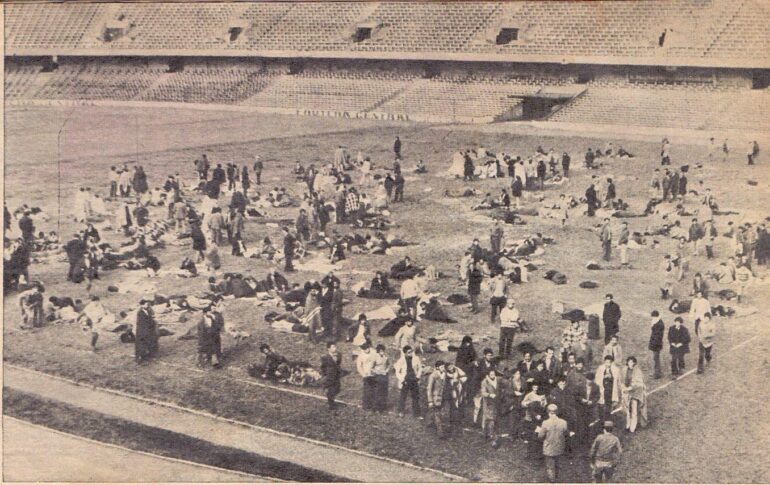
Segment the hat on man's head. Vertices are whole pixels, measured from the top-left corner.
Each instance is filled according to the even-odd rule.
[[[614,422],[610,420],[606,420],[605,422],[604,420],[603,427],[606,429],[612,429],[614,426]]]
[[[550,404],[547,406],[547,410],[550,412],[551,411],[555,412],[558,410],[558,406],[555,404]]]

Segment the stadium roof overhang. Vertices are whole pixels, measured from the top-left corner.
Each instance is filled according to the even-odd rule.
[[[524,63],[539,63],[573,65],[627,65],[693,67],[748,69],[770,69],[770,58],[767,53],[750,58],[715,58],[676,57],[668,56],[644,57],[573,56],[497,54],[423,52],[384,52],[330,51],[286,51],[235,49],[158,49],[104,48],[77,48],[73,49],[45,48],[15,48],[10,44],[6,49],[5,56],[99,56],[122,57],[229,57],[294,58],[343,59],[438,61]]]

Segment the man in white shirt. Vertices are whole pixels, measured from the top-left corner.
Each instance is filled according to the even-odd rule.
[[[520,316],[519,311],[515,308],[515,304],[512,299],[508,299],[506,306],[500,311],[500,326],[499,349],[499,354],[501,358],[506,358],[510,356],[512,352],[515,333],[520,327]]]
[[[402,284],[400,291],[400,296],[402,300],[411,313],[413,319],[416,319],[417,302],[419,298],[423,293],[421,285],[422,281],[421,277],[418,275],[411,279],[405,280]]]
[[[498,313],[502,311],[505,307],[507,298],[506,298],[508,286],[507,283],[507,279],[501,271],[495,275],[490,282],[491,295],[490,300],[490,323],[494,324]]]
[[[364,343],[361,347],[361,352],[356,359],[356,368],[363,381],[362,407],[366,410],[375,410],[376,405],[375,401],[376,399],[377,381],[374,373],[375,355],[372,351],[369,343]]]
[[[417,339],[418,330],[412,319],[408,319],[395,335],[394,338],[394,344],[396,348],[401,349],[407,346],[414,349],[419,348],[418,337]]]
[[[702,319],[704,315],[711,312],[711,307],[709,301],[703,296],[701,292],[696,292],[695,296],[691,303],[689,315],[690,320],[694,323],[697,319]]]

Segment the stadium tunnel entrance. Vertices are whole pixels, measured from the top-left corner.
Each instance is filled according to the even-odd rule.
[[[586,88],[581,86],[551,86],[542,88],[537,93],[521,97],[521,109],[520,120],[542,120],[547,118],[556,111],[560,109],[572,100],[586,92]]]

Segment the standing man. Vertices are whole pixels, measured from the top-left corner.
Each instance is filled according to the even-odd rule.
[[[226,169],[226,174],[228,185],[228,191],[234,191],[236,187],[236,181],[238,170],[236,165],[232,163],[228,163]]]
[[[670,349],[671,359],[672,379],[675,380],[683,373],[685,365],[685,356],[689,351],[689,344],[691,339],[688,330],[683,324],[683,320],[680,316],[675,318],[674,325],[668,329],[668,338]]]
[[[548,417],[536,430],[538,437],[543,440],[543,453],[545,460],[547,476],[550,482],[556,482],[558,477],[559,464],[561,457],[564,453],[566,446],[566,440],[568,435],[575,435],[568,431],[567,422],[557,416],[558,406],[554,404],[548,404],[547,409]]]
[[[261,176],[263,169],[263,163],[260,156],[256,154],[255,161],[253,165],[253,170],[255,177],[257,185],[261,185]]]
[[[320,373],[321,373],[329,410],[334,411],[336,408],[335,398],[340,390],[340,380],[342,375],[341,362],[341,356],[337,351],[336,345],[332,342],[327,342],[327,353],[321,357]]]
[[[421,419],[419,400],[419,380],[423,370],[423,366],[420,358],[414,354],[414,349],[409,345],[402,347],[402,354],[394,366],[394,371],[399,391],[398,415],[403,418],[407,396],[411,395],[413,416]]]
[[[568,153],[564,152],[562,156],[561,164],[562,164],[563,173],[564,177],[568,177],[571,159]]]
[[[596,191],[595,186],[592,182],[587,190],[586,189],[585,195],[587,207],[587,216],[592,217],[595,215],[595,210],[599,207],[598,201],[598,197]]]
[[[612,238],[612,234],[610,226],[610,222],[609,218],[605,218],[603,225],[600,232],[600,238],[602,246],[603,252],[603,258],[606,262],[611,260]]]
[[[713,321],[710,313],[706,313],[703,317],[695,321],[695,332],[699,342],[699,355],[697,371],[698,375],[704,373],[704,359],[706,364],[710,363],[712,358],[712,350],[716,333],[716,326]]]
[[[21,236],[26,244],[31,244],[34,242],[35,234],[35,228],[34,223],[30,215],[32,213],[28,210],[25,210],[22,217],[18,220],[18,226],[21,232]]]
[[[539,190],[544,190],[544,181],[546,176],[547,170],[546,164],[542,158],[538,162],[536,169],[536,173],[538,181],[539,186]]]
[[[431,418],[439,436],[443,437],[446,433],[444,426],[447,420],[444,410],[450,408],[451,394],[451,386],[445,372],[445,363],[441,360],[436,361],[434,370],[428,378],[427,395],[428,407],[431,413]]]
[[[225,171],[222,167],[221,164],[217,164],[216,168],[212,172],[212,180],[216,185],[218,189],[222,187],[221,186],[226,180],[226,175]]]
[[[623,221],[621,226],[621,230],[618,236],[618,242],[617,242],[620,252],[621,259],[621,263],[622,267],[627,268],[629,267],[628,248],[630,234],[627,221]]]
[[[594,380],[599,389],[599,398],[598,403],[601,407],[599,409],[600,419],[610,419],[613,410],[621,399],[621,371],[615,363],[612,355],[605,355],[602,364],[597,367]]]
[[[500,358],[509,358],[512,352],[515,334],[520,325],[520,316],[519,312],[515,307],[514,299],[508,299],[506,306],[500,311],[500,323],[499,352]]]
[[[294,256],[294,250],[296,241],[294,237],[291,233],[289,228],[284,226],[283,228],[284,236],[283,246],[285,263],[284,272],[294,272],[293,264],[292,263]]]
[[[503,245],[504,230],[502,228],[499,221],[496,221],[493,229],[490,234],[490,249],[493,255],[499,255]]]
[[[398,172],[395,177],[394,184],[394,193],[393,202],[403,202],[405,180],[402,174]]]
[[[622,448],[619,438],[612,433],[614,425],[613,421],[607,419],[604,424],[602,433],[595,438],[590,450],[590,463],[594,482],[603,483],[608,482],[612,477],[615,465],[616,465],[622,452]]]
[[[605,198],[605,208],[612,208],[615,201],[616,195],[616,188],[614,183],[612,179],[608,177],[607,182],[607,186]]]
[[[481,291],[481,285],[483,278],[483,273],[478,269],[475,261],[472,261],[468,274],[468,293],[471,303],[471,313],[475,314],[479,312],[478,303],[478,297]]]
[[[659,380],[662,376],[660,361],[660,352],[662,349],[665,330],[665,325],[663,321],[660,317],[658,311],[654,310],[651,314],[651,330],[648,348],[652,353],[654,365],[654,378]]]
[[[379,413],[383,413],[387,411],[388,401],[389,377],[389,373],[391,369],[391,362],[386,352],[386,347],[382,344],[378,344],[373,358],[374,362],[372,370],[375,382],[375,387],[374,410]]]
[[[401,151],[402,144],[400,139],[399,136],[396,136],[393,147],[394,154],[395,156],[395,160],[402,160]]]
[[[490,323],[495,324],[498,313],[502,311],[505,307],[507,299],[507,279],[501,271],[494,275],[491,281],[490,314]]]
[[[613,295],[609,293],[605,295],[606,301],[603,311],[603,319],[605,330],[604,341],[605,339],[605,345],[609,343],[612,336],[618,333],[620,329],[619,327],[619,323],[622,313],[618,304],[614,302]]]
[[[697,218],[693,218],[690,226],[688,232],[689,240],[692,244],[693,254],[692,252],[693,257],[699,255],[700,241],[703,235],[703,229],[699,223]]]
[[[141,364],[156,354],[158,350],[158,343],[157,324],[154,318],[152,307],[155,298],[144,297],[139,301],[140,307],[137,311],[135,329],[135,358],[137,363]]]
[[[80,264],[88,249],[87,245],[78,233],[73,234],[73,238],[64,245],[64,250],[68,259],[69,267],[67,277],[67,281],[74,281],[76,269]]]
[[[596,375],[592,372],[587,372],[584,381],[575,391],[575,396],[578,408],[578,421],[577,430],[578,434],[577,441],[582,444],[587,444],[590,438],[590,429],[591,425],[597,418],[597,404],[600,399],[601,394],[599,386],[594,381]]]
[[[201,158],[196,160],[195,162],[196,171],[198,172],[200,180],[206,180],[207,178],[208,172],[210,165],[206,154],[202,154]]]
[[[375,401],[376,397],[377,383],[374,373],[375,356],[369,343],[367,342],[360,346],[361,350],[360,354],[356,357],[356,367],[359,374],[362,378],[363,383],[362,400],[362,408],[365,410],[376,410],[376,405]]]
[[[118,189],[118,182],[120,174],[117,171],[115,166],[111,166],[109,177],[110,188],[109,191],[109,196],[111,199],[117,197]]]

